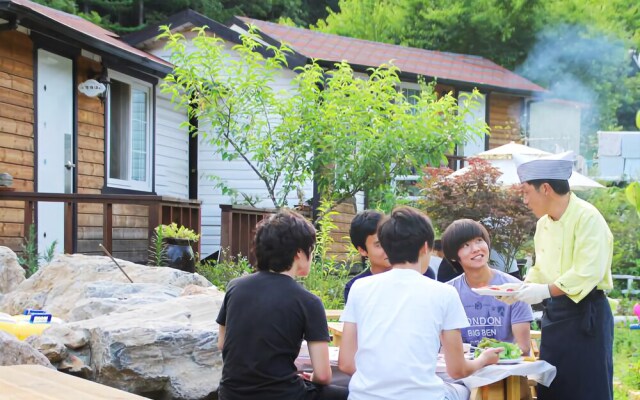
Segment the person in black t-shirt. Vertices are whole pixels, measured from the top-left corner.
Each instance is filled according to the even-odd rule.
[[[313,400],[327,399],[346,400],[348,395],[347,388],[331,386],[332,371],[329,363],[328,344],[330,340],[325,312],[321,300],[295,281],[294,277],[308,275],[316,239],[315,229],[305,218],[295,212],[284,210],[260,222],[257,228],[254,243],[257,260],[257,273],[235,279],[228,284],[223,303],[216,321],[219,325],[218,347],[222,350],[223,367],[218,396],[220,400]],[[307,343],[313,371],[310,375],[297,372],[294,362],[299,353],[303,338]]]

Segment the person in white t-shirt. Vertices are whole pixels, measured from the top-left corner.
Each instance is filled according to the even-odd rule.
[[[392,265],[392,270],[356,281],[353,285],[341,319],[344,323],[339,359],[339,369],[352,376],[349,385],[349,400],[404,399],[467,400],[470,392],[462,385],[443,382],[436,374],[438,351],[442,345],[448,374],[455,379],[466,377],[484,366],[497,363],[502,349],[488,349],[475,360],[465,360],[460,329],[469,325],[457,292],[453,287],[422,276],[428,265],[434,241],[434,231],[428,218],[419,211],[410,207],[398,207],[378,227],[378,237]]]

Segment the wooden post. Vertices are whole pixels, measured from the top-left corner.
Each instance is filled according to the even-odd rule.
[[[155,202],[148,206],[148,246],[151,246],[151,241],[153,240],[155,228],[161,224],[162,212],[162,206],[160,202]]]
[[[106,248],[108,252],[113,253],[113,238],[112,234],[113,230],[113,204],[109,203],[103,203],[103,244],[104,248]]]
[[[24,204],[25,205],[24,210],[23,236],[24,237],[28,237],[29,231],[29,227],[34,223],[33,219],[35,202],[33,201],[25,201]]]
[[[74,217],[73,213],[74,207],[74,202],[65,202],[64,205],[64,254],[73,254],[73,234],[74,226],[73,221]]]

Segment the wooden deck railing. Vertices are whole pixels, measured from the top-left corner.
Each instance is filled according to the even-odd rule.
[[[78,238],[76,233],[77,209],[77,204],[102,204],[103,208],[102,217],[102,238],[101,242],[108,251],[113,252],[114,206],[121,205],[131,205],[146,206],[148,210],[147,216],[147,240],[151,240],[154,228],[160,224],[168,224],[172,221],[201,233],[200,202],[196,200],[183,200],[169,197],[152,195],[81,194],[39,193],[2,191],[0,195],[0,201],[24,201],[24,224],[23,235],[27,234],[29,225],[37,223],[35,210],[39,202],[64,203],[64,253],[77,253],[77,244]],[[120,228],[129,228],[121,225]]]

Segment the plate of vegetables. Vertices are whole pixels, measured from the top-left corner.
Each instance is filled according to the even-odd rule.
[[[522,352],[517,344],[499,341],[491,338],[483,338],[476,347],[474,355],[477,359],[484,349],[501,347],[505,349],[499,355],[499,359],[498,364],[513,364],[523,362]]]
[[[472,288],[472,291],[476,293],[481,295],[500,296],[512,296],[516,294],[522,287],[522,283],[508,283],[500,285],[491,285],[480,288]]]

